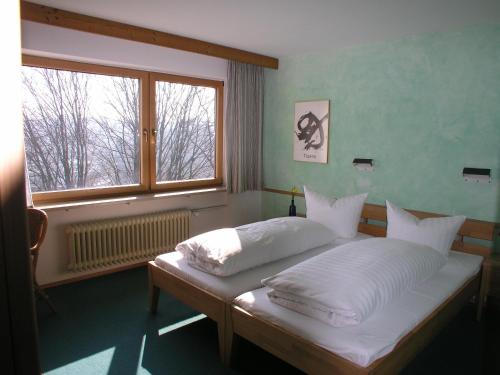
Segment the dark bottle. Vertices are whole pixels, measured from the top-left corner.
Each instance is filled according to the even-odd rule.
[[[289,207],[289,216],[296,216],[296,207],[294,203],[294,197],[292,197],[291,204]]]

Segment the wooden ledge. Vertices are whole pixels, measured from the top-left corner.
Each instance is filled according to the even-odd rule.
[[[25,1],[21,1],[21,19],[86,32],[144,43],[216,57],[265,67],[278,70],[279,60],[275,58],[234,48],[224,46],[195,39],[123,23],[71,12]]]
[[[100,199],[94,199],[75,201],[61,202],[59,203],[35,204],[36,208],[42,209],[46,211],[56,210],[60,210],[62,209],[67,211],[74,208],[99,205],[120,204],[130,204],[134,202],[144,201],[145,200],[181,197],[188,197],[192,195],[226,192],[227,191],[225,186],[220,187],[206,188],[174,191],[151,193],[125,196],[123,197],[115,197]],[[193,211],[205,209],[208,207],[193,208]]]

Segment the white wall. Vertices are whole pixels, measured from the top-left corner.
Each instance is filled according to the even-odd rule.
[[[82,275],[67,271],[66,267],[68,259],[65,232],[65,227],[71,223],[131,215],[180,208],[196,209],[213,206],[224,206],[217,208],[202,210],[193,214],[191,231],[192,235],[224,226],[233,226],[259,220],[261,216],[261,192],[252,192],[236,195],[230,195],[224,192],[211,192],[200,194],[156,197],[152,195],[124,201],[66,208],[56,208],[48,209],[49,227],[39,260],[37,274],[40,284],[52,283]],[[139,69],[213,79],[226,80],[226,60],[108,37],[23,21],[22,26],[22,43],[23,53]]]
[[[222,227],[239,225],[260,220],[261,215],[260,202],[260,192],[249,192],[237,195],[231,195],[224,192],[211,192],[186,196],[156,198],[152,196],[124,202],[118,202],[67,208],[57,208],[47,210],[49,221],[49,228],[41,252],[38,265],[37,276],[41,284],[52,283],[84,274],[67,271],[68,256],[67,251],[65,229],[68,224],[108,218],[136,215],[144,213],[183,208],[196,209],[213,206],[223,206],[194,212],[192,216],[190,234],[194,235],[205,231]]]
[[[202,78],[225,80],[226,74],[226,60],[218,58],[151,45],[57,27],[22,20],[22,47],[24,53],[59,58],[75,60],[83,62],[96,63],[175,74],[185,75]]]

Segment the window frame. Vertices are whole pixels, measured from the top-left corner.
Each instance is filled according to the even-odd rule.
[[[139,80],[140,94],[139,104],[140,116],[140,127],[139,131],[140,143],[140,182],[136,185],[126,185],[42,192],[33,192],[32,196],[34,204],[40,204],[115,197],[171,191],[195,188],[221,186],[223,182],[222,174],[223,142],[223,114],[224,82],[220,81],[125,68],[59,59],[23,54],[22,59],[22,65],[30,67],[54,69],[84,73],[134,78]],[[157,80],[201,86],[212,87],[216,88],[215,123],[215,178],[176,181],[156,183],[156,144],[155,140],[156,122],[156,116],[155,85]]]
[[[151,131],[150,154],[151,191],[160,191],[180,189],[195,187],[210,187],[222,185],[222,167],[223,121],[223,82],[219,81],[181,76],[163,73],[150,73],[149,83],[150,91],[150,122],[152,127]],[[216,90],[215,109],[215,178],[193,179],[189,180],[160,182],[156,181],[156,139],[155,135],[156,127],[156,82],[165,82],[185,84],[196,86],[212,87]]]

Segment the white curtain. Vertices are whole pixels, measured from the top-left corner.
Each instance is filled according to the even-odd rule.
[[[228,61],[228,80],[226,116],[226,144],[227,166],[227,188],[230,193],[238,193],[250,190],[260,190],[262,186],[262,130],[264,75],[263,68],[254,65]]]

